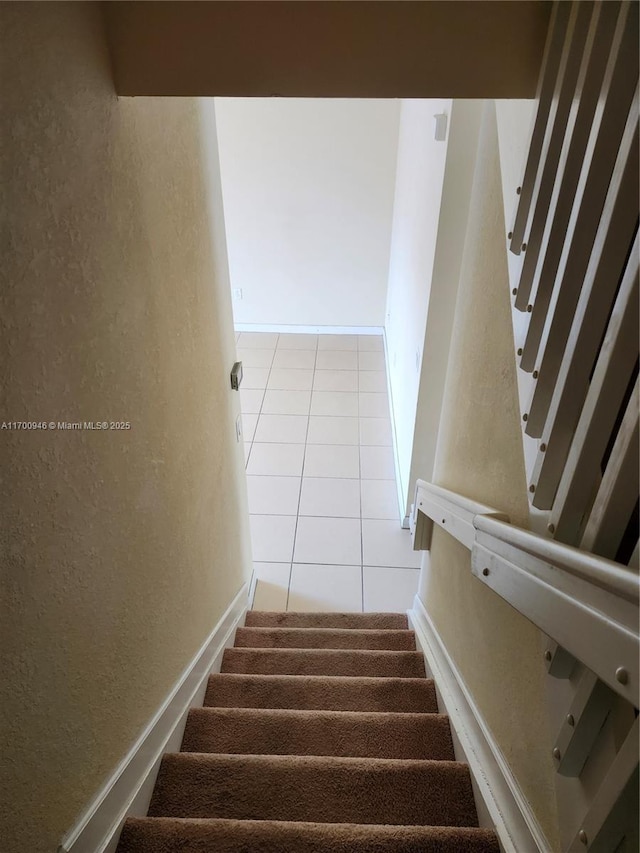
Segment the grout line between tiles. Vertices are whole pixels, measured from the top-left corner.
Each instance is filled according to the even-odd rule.
[[[364,556],[363,533],[362,510],[362,476],[361,453],[361,445],[360,440],[361,436],[360,427],[361,422],[360,409],[360,352],[358,347],[357,362],[358,366],[357,383],[358,395],[357,399],[358,405],[358,438],[359,442],[358,447],[359,483],[360,517],[359,521],[360,525],[360,572],[361,594],[361,612],[364,612],[364,571],[363,566]]]
[[[262,413],[262,409],[266,395],[266,384],[264,389],[245,389],[248,390],[263,390],[259,413],[242,413],[242,400],[240,400],[241,406],[241,420],[243,414],[257,414],[256,423],[250,445],[249,452],[246,459],[244,468],[245,472],[245,478],[247,475],[247,470],[251,457],[259,420]],[[275,346],[271,357],[271,361],[268,369],[267,384],[269,380],[276,350]],[[276,343],[276,348],[279,339],[279,334]],[[239,341],[240,336],[239,334],[238,339]]]
[[[302,489],[305,470],[306,456],[312,403],[313,399],[313,389],[309,397],[309,409],[307,415],[307,422],[303,454],[302,468],[300,482],[300,488],[298,498],[298,503],[292,548],[290,569],[285,610],[288,611],[292,576],[299,521]],[[318,346],[318,339],[316,339],[316,345],[314,363],[312,371],[311,383],[312,389],[314,384],[317,360]]]
[[[308,565],[329,566],[331,567],[339,565],[362,568],[358,563],[340,563],[314,562],[310,562],[302,560],[291,561],[297,565]],[[421,571],[419,567],[413,567],[394,565],[377,565],[367,564],[367,567],[376,568],[398,570],[403,570],[417,572]],[[261,560],[255,562],[275,565],[289,565],[288,561],[279,560]]]

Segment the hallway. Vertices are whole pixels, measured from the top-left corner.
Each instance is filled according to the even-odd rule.
[[[288,611],[400,612],[409,608],[417,590],[419,555],[412,551],[409,531],[400,527],[382,336],[238,333],[238,357],[244,369],[241,397],[254,567],[258,581],[253,604],[254,609]]]

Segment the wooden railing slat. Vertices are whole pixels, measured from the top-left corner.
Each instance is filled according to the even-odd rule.
[[[564,2],[555,2],[553,7],[536,96],[538,106],[534,120],[529,151],[520,190],[512,231],[511,250],[519,255],[521,246],[534,184],[554,91],[556,77],[559,65],[566,28],[568,23],[571,4]]]
[[[553,190],[540,247],[536,260],[535,270],[531,271],[531,256],[525,252],[514,304],[518,310],[525,311],[530,303],[538,300],[548,305],[551,290],[560,259],[566,230],[596,107],[612,45],[616,24],[623,12],[619,3],[595,3],[587,37],[574,100],[570,110],[566,131]]]
[[[568,853],[580,853],[587,850],[591,853],[608,853],[619,850],[623,839],[630,834],[637,837],[638,768],[639,726],[640,718],[636,718],[599,789],[581,823],[580,828],[568,848]],[[630,851],[638,848],[631,842],[626,849]]]
[[[549,509],[558,486],[571,441],[589,386],[589,381],[612,308],[618,286],[621,281],[638,222],[637,189],[640,174],[639,170],[637,108],[635,104],[635,126],[622,146],[594,244],[589,265],[557,373],[550,373],[541,366],[528,407],[527,434],[541,438],[546,449],[544,453],[539,453],[533,476],[536,489],[534,506]]]
[[[547,359],[546,370],[557,369],[585,273],[606,195],[638,81],[637,52],[638,4],[631,4],[627,9],[618,50],[613,52],[608,65],[593,122],[565,239],[563,250],[547,311],[536,301],[533,306],[520,364],[523,370],[541,369],[542,357]]]
[[[530,203],[525,230],[522,268],[517,291],[530,290],[547,218],[554,185],[559,178],[558,168],[571,108],[575,100],[576,88],[582,64],[590,22],[596,14],[595,7],[590,4],[573,3],[567,28],[551,106]],[[526,310],[527,304],[522,305],[522,299],[516,301],[516,307]]]
[[[536,437],[544,436],[554,394],[562,394],[558,387],[562,380],[562,365],[583,358],[587,360],[588,370],[574,370],[574,377],[581,376],[585,381],[591,371],[617,286],[624,271],[624,265],[638,221],[637,205],[638,167],[638,105],[636,100],[629,121],[634,122],[623,140],[605,204],[594,240],[588,266],[580,287],[576,287],[577,301],[572,316],[567,317],[559,310],[547,322],[548,332],[528,408],[527,434]],[[582,336],[582,347],[576,356],[572,351],[576,342],[579,321],[587,325]],[[599,317],[590,307],[590,299],[596,302],[601,313]],[[584,335],[592,335],[591,341]],[[574,427],[578,417],[572,421]]]
[[[615,693],[589,670],[585,670],[579,680],[576,691],[555,743],[554,754],[557,772],[564,776],[576,777],[580,775],[604,723],[615,701]]]
[[[599,355],[589,389],[571,445],[549,519],[555,536],[561,541],[574,545],[579,543],[590,502],[593,498],[600,473],[600,463],[607,445],[634,366],[638,357],[639,268],[638,255],[638,237],[636,236],[625,274]],[[536,473],[541,477],[539,468]]]
[[[614,559],[630,517],[635,507],[637,500],[639,481],[638,467],[639,463],[639,409],[640,403],[639,382],[637,378],[635,387],[628,404],[627,409],[590,514],[584,535],[580,544],[581,548],[608,558]]]

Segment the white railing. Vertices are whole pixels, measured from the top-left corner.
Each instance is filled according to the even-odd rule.
[[[564,679],[574,677],[576,688],[551,751],[560,776],[579,778],[619,697],[638,709],[640,638],[638,631],[640,592],[640,578],[633,570],[604,558],[552,540],[510,524],[504,513],[427,482],[417,481],[412,526],[415,550],[430,550],[434,527],[441,527],[471,551],[471,573],[533,623],[549,638],[544,654],[549,675]],[[586,850],[614,853],[635,821],[635,787],[638,771],[638,721],[637,717],[608,765],[604,778],[580,815],[579,823],[564,850]]]
[[[585,665],[613,690],[638,707],[638,693],[640,686],[640,637],[638,633],[640,577],[626,567],[511,525],[504,513],[423,481],[418,481],[414,506],[414,549],[429,550],[434,525],[439,526],[471,550],[471,569],[474,575],[535,624],[560,646]]]
[[[555,5],[538,90],[537,112],[508,246],[517,260],[511,267],[517,363],[524,381],[520,381],[523,430],[527,447],[527,473],[532,514],[542,513],[549,533],[555,539],[634,566],[638,560],[638,526],[635,510],[638,497],[637,404],[638,343],[638,185],[639,181],[638,30],[638,2],[559,3]]]
[[[617,732],[628,729],[638,703],[638,574],[640,559],[638,515],[639,467],[638,305],[639,301],[638,187],[639,179],[638,2],[555,3],[538,90],[537,111],[521,187],[516,192],[512,232],[507,235],[515,344],[531,524],[550,538],[541,538],[479,513],[472,560],[474,573],[540,627],[549,638],[546,651],[549,709],[559,728],[553,749],[556,770],[564,779],[557,787],[560,818],[565,831],[563,849],[617,851],[622,839],[620,815],[634,814],[631,774],[637,779],[637,722],[620,748]],[[637,832],[627,836],[625,851],[638,848]]]

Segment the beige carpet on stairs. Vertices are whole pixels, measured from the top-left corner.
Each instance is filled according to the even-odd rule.
[[[188,716],[181,752],[163,757],[147,818],[126,820],[117,853],[395,853],[499,853],[496,834],[478,827],[468,766],[455,761],[448,718],[438,713],[433,683],[425,677],[424,662],[403,614],[321,614],[248,612],[245,627],[237,630],[235,648],[225,651],[221,673],[210,677],[203,708],[193,709]]]

